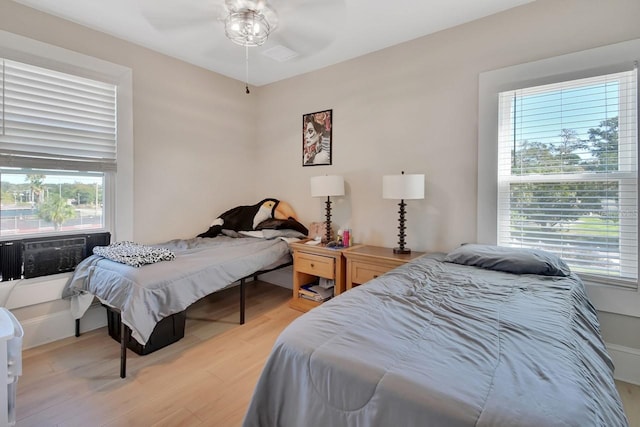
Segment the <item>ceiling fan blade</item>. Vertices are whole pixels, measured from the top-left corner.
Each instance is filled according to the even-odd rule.
[[[140,11],[147,21],[155,28],[160,31],[171,31],[183,29],[187,30],[191,29],[195,26],[213,25],[226,15],[226,9],[220,4],[216,4],[212,1],[194,0],[182,0],[177,8],[175,0],[139,0]]]
[[[224,0],[225,5],[229,11],[236,11],[242,9],[248,9],[258,11],[260,11],[265,8],[269,8],[270,6],[269,2],[265,0]]]
[[[284,46],[297,52],[299,55],[304,56],[317,52],[330,45],[336,38],[336,31],[334,31],[332,26],[320,25],[306,25],[303,23],[292,23],[287,21],[283,23],[279,29],[270,36],[275,41],[277,41]]]
[[[286,47],[295,51],[302,56],[319,50],[329,45],[335,38],[344,21],[346,13],[345,0],[304,0],[293,2],[282,0],[270,0],[279,17],[279,28],[270,36]]]
[[[225,0],[227,14],[230,13],[246,9],[256,11],[263,14],[270,26],[272,31],[278,26],[278,15],[276,12],[266,0]]]
[[[344,17],[346,13],[346,7],[345,0],[300,0],[293,2],[289,0],[270,0],[269,3],[282,19],[291,20],[299,20],[305,22],[323,22],[327,24],[334,20]]]
[[[301,34],[293,35],[284,32],[273,36],[273,41],[297,53],[299,57],[304,57],[316,53],[321,50],[332,42],[334,38],[328,37],[319,37],[316,35]]]

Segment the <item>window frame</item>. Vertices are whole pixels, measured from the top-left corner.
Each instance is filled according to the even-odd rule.
[[[550,85],[520,88],[516,90],[503,91],[499,95],[499,115],[498,132],[500,141],[498,145],[499,156],[498,161],[498,199],[497,238],[498,242],[505,242],[513,238],[512,229],[511,186],[515,184],[528,184],[561,183],[574,184],[600,182],[617,182],[619,186],[618,194],[631,194],[638,184],[637,157],[637,138],[634,134],[622,133],[619,139],[618,156],[618,168],[607,172],[597,171],[566,172],[559,170],[542,173],[532,173],[514,174],[512,166],[513,149],[515,134],[520,132],[520,121],[529,116],[513,117],[515,99],[533,95],[540,96],[556,93],[560,90],[580,89],[594,85],[602,85],[604,81],[610,83],[617,80],[618,106],[618,116],[621,123],[619,130],[636,129],[637,102],[634,89],[632,98],[627,95],[627,86],[629,79],[637,79],[637,70],[633,69],[622,73],[599,75],[594,78],[562,81]],[[620,231],[619,276],[614,274],[580,273],[583,280],[602,282],[609,285],[624,286],[634,289],[637,287],[637,240],[634,246],[624,244],[625,236],[633,233],[637,235],[637,220],[633,217],[621,214],[619,223]],[[635,200],[619,196],[621,212],[637,212],[637,190]],[[549,237],[545,242],[556,245],[558,237]],[[609,263],[598,264],[606,271]],[[574,249],[579,250],[584,246],[577,244]],[[632,104],[634,109],[629,109]],[[577,272],[581,271],[576,267]]]
[[[640,57],[640,39],[629,41],[541,60],[481,73],[479,77],[479,106],[477,216],[477,239],[478,243],[497,244],[498,143],[498,107],[499,93],[523,87],[531,87],[630,70]],[[635,316],[640,316],[640,293],[637,289],[626,289],[584,279],[590,297],[599,310]]]
[[[0,31],[0,57],[87,78],[114,84],[117,90],[117,172],[105,172],[104,209],[105,219],[104,228],[111,233],[113,240],[133,240],[133,141],[132,70],[126,67],[4,31]]]

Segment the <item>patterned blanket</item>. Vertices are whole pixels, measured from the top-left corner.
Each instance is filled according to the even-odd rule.
[[[170,261],[175,258],[175,254],[168,249],[149,246],[144,245],[128,241],[116,242],[107,246],[97,246],[93,248],[93,253],[113,261],[137,267],[162,261]]]

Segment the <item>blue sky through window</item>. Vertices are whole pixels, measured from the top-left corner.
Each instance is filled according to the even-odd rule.
[[[588,129],[600,127],[601,122],[619,115],[619,95],[620,85],[618,81],[609,81],[596,84],[591,84],[570,88],[552,88],[545,90],[541,86],[539,93],[519,95],[517,91],[512,104],[511,117],[511,122],[515,124],[515,142],[517,147],[526,141],[530,142],[539,142],[547,144],[558,144],[562,141],[560,135],[563,129],[570,129],[576,132],[576,138],[587,141],[589,137]],[[580,152],[581,157],[590,157],[590,151]]]

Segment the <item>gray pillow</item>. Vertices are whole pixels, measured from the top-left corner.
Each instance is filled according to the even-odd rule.
[[[226,229],[222,229],[221,232],[223,235],[234,238],[238,238],[245,237],[236,231],[227,229]]]
[[[517,248],[477,244],[466,244],[448,253],[443,261],[453,263],[518,274],[534,274],[550,276],[560,276],[565,277],[571,274],[569,266],[557,256],[544,250]]]
[[[296,230],[288,229],[263,229],[262,231],[265,239],[271,239],[280,237],[293,238],[303,238],[307,235],[303,233]]]

